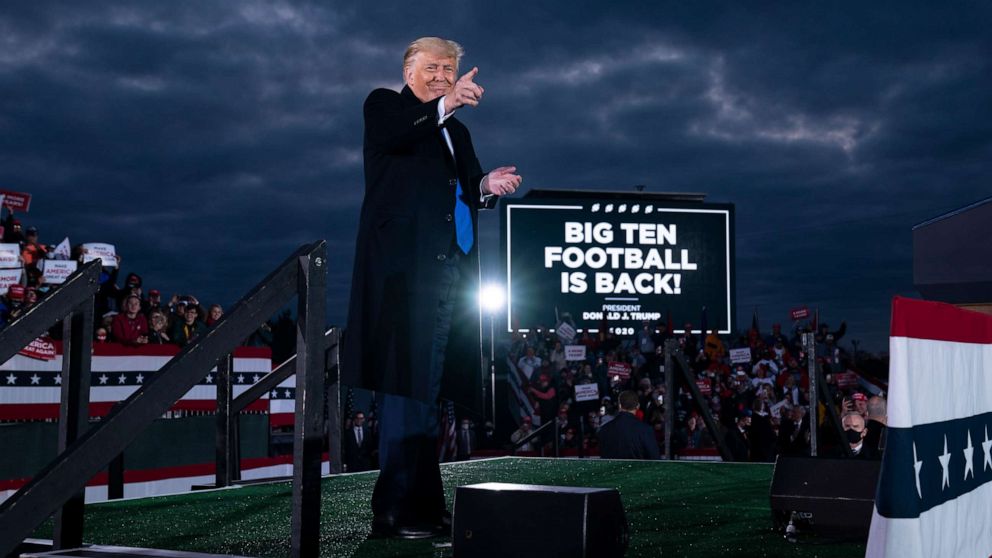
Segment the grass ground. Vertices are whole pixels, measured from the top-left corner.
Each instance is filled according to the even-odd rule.
[[[772,465],[687,462],[649,462],[510,458],[443,465],[442,470],[450,509],[455,486],[485,482],[500,482],[618,488],[631,529],[630,557],[679,556],[855,557],[864,555],[864,544],[808,539],[793,545],[772,529],[769,496]],[[87,543],[156,548],[265,557],[282,557],[288,554],[291,488],[288,482],[170,496],[87,505],[85,539]],[[377,472],[324,478],[323,483],[321,554],[328,557],[450,557],[449,539],[411,541],[367,540],[371,521],[370,500]],[[37,535],[46,536],[51,526],[44,526]],[[533,529],[541,529],[540,518],[534,518]]]

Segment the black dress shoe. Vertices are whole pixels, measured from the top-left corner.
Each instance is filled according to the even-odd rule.
[[[436,536],[435,532],[431,527],[414,525],[404,525],[388,519],[378,520],[373,521],[371,536],[373,538],[414,539],[421,539]]]

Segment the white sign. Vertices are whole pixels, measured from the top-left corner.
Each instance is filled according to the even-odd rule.
[[[57,245],[53,252],[54,259],[71,259],[71,248],[69,239],[66,236],[63,241]]]
[[[102,260],[102,266],[107,267],[117,267],[115,246],[111,244],[101,243],[83,243],[83,264],[99,259]]]
[[[730,357],[731,363],[735,364],[742,363],[750,363],[751,359],[751,352],[749,347],[742,348],[730,349]]]
[[[780,410],[785,407],[790,403],[789,399],[783,399],[769,408],[769,413],[771,417],[780,417]]]
[[[598,401],[599,399],[598,384],[594,383],[587,384],[580,384],[575,386],[575,398],[577,402],[592,401]]]
[[[21,250],[20,249],[20,245],[16,243],[2,243],[0,246],[0,268],[4,268],[8,269],[21,267],[22,263],[20,259]]]
[[[41,260],[40,264],[43,274],[45,282],[51,284],[60,284],[64,283],[68,276],[75,272],[78,266],[77,262],[69,260]]]
[[[20,283],[23,269],[15,269],[13,270],[0,270],[0,295],[6,295],[9,287],[13,284]]]
[[[556,328],[556,334],[562,341],[566,342],[570,342],[575,338],[576,332],[575,328],[566,322],[560,322]]]
[[[586,358],[586,345],[566,345],[564,348],[566,361],[584,361]]]

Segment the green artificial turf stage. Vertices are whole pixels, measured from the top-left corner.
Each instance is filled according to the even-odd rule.
[[[595,460],[506,458],[445,465],[441,467],[450,508],[455,486],[485,482],[497,482],[618,488],[631,529],[630,557],[653,556],[766,556],[851,557],[864,555],[864,545],[811,539],[793,545],[772,529],[769,500],[772,465],[687,462],[642,462]],[[86,507],[85,541],[89,543],[282,558],[288,554],[291,488],[288,482],[170,496],[94,504]],[[450,548],[435,547],[449,539],[411,541],[367,540],[371,521],[370,500],[377,472],[324,478],[323,485],[321,552],[327,557],[450,556]],[[46,525],[37,535],[49,538],[50,527]],[[540,530],[540,518],[534,518],[534,529]]]

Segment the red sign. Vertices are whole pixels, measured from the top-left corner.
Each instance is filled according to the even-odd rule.
[[[630,364],[623,362],[610,362],[608,365],[608,376],[617,376],[624,379],[630,378],[631,372],[631,368]]]
[[[18,353],[27,357],[45,361],[55,360],[56,354],[56,349],[54,344],[51,339],[46,336],[37,338]]]
[[[803,319],[809,317],[809,309],[805,306],[790,309],[790,314],[793,321]]]
[[[697,386],[702,396],[710,396],[712,392],[712,386],[710,382],[706,380],[700,379],[695,381]]]
[[[9,208],[13,211],[24,212],[28,212],[31,200],[31,195],[28,193],[0,190],[0,195],[3,195],[3,205]]]
[[[858,378],[857,374],[851,371],[834,374],[834,379],[838,387],[843,388],[858,385]]]

